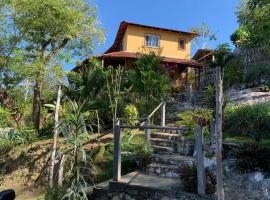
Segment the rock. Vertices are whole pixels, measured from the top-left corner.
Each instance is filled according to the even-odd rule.
[[[260,172],[256,172],[249,174],[249,177],[248,177],[251,182],[258,182],[264,180],[264,175]]]
[[[241,89],[240,90],[234,89],[229,90],[226,94],[226,95],[228,98],[229,102],[243,104],[252,105],[260,103],[263,103],[270,102],[270,92],[258,92],[258,89],[259,87],[255,88]]]
[[[114,196],[113,196],[111,200],[121,200],[120,196],[118,195]]]
[[[170,198],[166,196],[165,196],[160,199],[162,200],[170,200]]]

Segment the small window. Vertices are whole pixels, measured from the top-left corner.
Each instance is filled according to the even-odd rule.
[[[182,50],[185,50],[186,48],[186,40],[184,39],[179,39],[179,43],[178,48]]]
[[[160,36],[156,35],[146,34],[145,37],[145,46],[148,47],[158,47],[156,48],[160,47]]]

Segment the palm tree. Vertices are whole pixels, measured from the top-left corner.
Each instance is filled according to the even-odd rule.
[[[215,125],[216,147],[216,170],[217,186],[217,190],[218,200],[224,200],[223,176],[222,165],[222,143],[223,139],[222,130],[222,110],[224,101],[223,92],[223,85],[224,69],[227,64],[234,56],[231,52],[230,48],[229,48],[228,44],[221,44],[214,53],[213,56],[213,60],[210,64],[210,66],[215,68],[216,70],[216,108]]]

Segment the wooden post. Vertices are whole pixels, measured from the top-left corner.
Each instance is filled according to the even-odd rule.
[[[198,194],[203,195],[205,194],[206,186],[205,170],[204,165],[203,145],[202,127],[198,126],[195,130],[196,134],[196,148],[197,170],[197,176],[198,182],[197,186]]]
[[[57,144],[59,120],[60,105],[61,95],[61,90],[62,88],[60,83],[58,90],[57,100],[55,109],[54,122],[54,126],[53,143],[52,150],[51,161],[49,171],[48,184],[49,182],[49,188],[53,188],[54,172],[55,162],[56,158]]]
[[[58,186],[61,187],[62,187],[63,183],[63,175],[64,167],[65,155],[63,154],[59,157],[61,157],[60,162],[58,174]]]
[[[222,109],[223,89],[223,83],[222,76],[221,67],[216,67],[216,108],[215,127],[215,133],[217,141],[216,142],[216,168],[217,188],[217,192],[218,200],[224,200],[224,194],[223,181],[222,162]]]
[[[165,127],[166,121],[165,123],[166,118],[165,120],[166,114],[166,104],[165,101],[162,105],[161,112],[161,127]],[[164,129],[163,132],[165,131]]]
[[[146,128],[144,129],[145,137],[146,141],[149,142],[150,142],[151,133],[151,129]],[[150,118],[148,117],[146,122],[145,125],[146,127],[150,125]]]
[[[113,174],[113,180],[118,182],[121,178],[121,130],[119,121],[118,121],[115,126],[114,129],[114,157]]]
[[[104,67],[104,57],[101,62],[102,66],[103,69]]]
[[[192,103],[192,85],[188,85],[187,88],[188,86],[188,99],[189,103]]]

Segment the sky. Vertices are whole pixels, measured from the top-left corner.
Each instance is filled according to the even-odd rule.
[[[120,23],[121,21],[125,21],[160,27],[180,30],[185,31],[189,31],[191,27],[199,27],[204,21],[212,32],[216,34],[218,40],[208,43],[208,48],[214,49],[218,44],[225,43],[230,43],[230,36],[238,27],[237,19],[235,14],[236,8],[239,3],[239,0],[93,0],[93,4],[97,7],[97,16],[101,27],[105,29],[106,40],[104,44],[96,48],[94,54],[100,54],[107,50],[113,43]],[[192,51],[192,55],[197,51],[194,45]],[[66,67],[70,68],[71,66]]]

